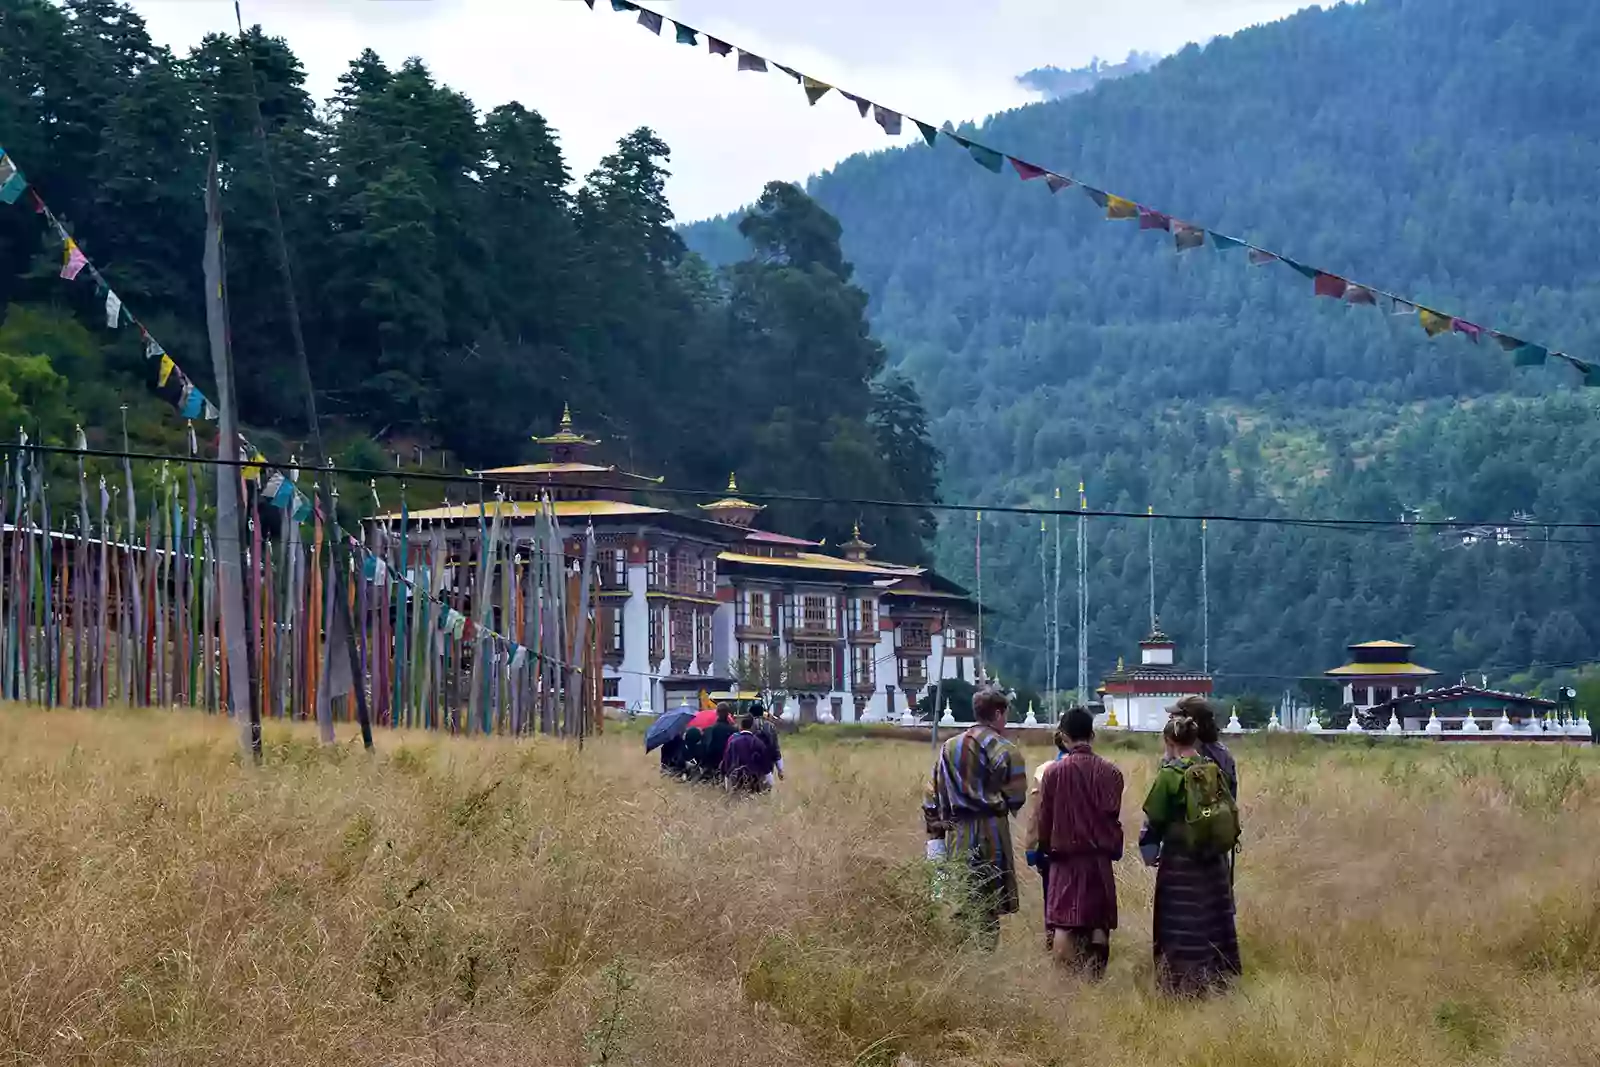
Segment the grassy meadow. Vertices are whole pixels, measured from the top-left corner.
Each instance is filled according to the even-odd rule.
[[[774,796],[743,803],[659,779],[636,730],[614,730],[579,752],[554,743],[469,740],[383,733],[371,759],[350,739],[324,750],[309,729],[268,726],[266,767],[243,767],[229,724],[181,713],[55,712],[0,707],[0,1064],[131,1063],[646,1065],[1160,1065],[1599,1064],[1600,1048],[1600,752],[1552,747],[1384,745],[1274,737],[1237,744],[1247,832],[1237,880],[1246,978],[1235,994],[1200,1005],[1165,1001],[1152,992],[1148,948],[1152,875],[1131,857],[1118,867],[1123,921],[1106,983],[1088,988],[1057,973],[1043,954],[1038,880],[1025,871],[1024,913],[1008,919],[999,953],[975,951],[927,891],[918,809],[926,746],[810,733],[786,741],[788,780]],[[1152,772],[1153,750],[1123,739],[1105,748],[1128,772],[1128,831]]]

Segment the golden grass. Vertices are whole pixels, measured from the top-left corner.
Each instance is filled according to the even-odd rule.
[[[180,713],[0,711],[0,1063],[158,1063],[580,1065],[840,1064],[1379,1065],[1595,1063],[1600,981],[1600,762],[1590,750],[1408,747],[1241,743],[1247,839],[1238,877],[1246,980],[1235,994],[1203,1005],[1173,1004],[1151,993],[1148,957],[1151,875],[1131,859],[1118,867],[1123,920],[1106,983],[1084,988],[1056,973],[1042,954],[1037,880],[1025,871],[1025,905],[993,957],[972,949],[927,894],[917,806],[928,750],[917,744],[800,736],[785,747],[790,779],[776,796],[742,804],[658,779],[634,732],[613,732],[581,753],[558,745],[383,734],[371,760],[350,742],[322,750],[309,731],[269,726],[267,767],[241,767],[229,725]],[[1133,746],[1111,750],[1129,773],[1129,829],[1153,760]]]

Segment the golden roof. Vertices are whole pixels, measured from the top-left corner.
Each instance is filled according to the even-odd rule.
[[[747,510],[751,512],[758,512],[765,509],[765,505],[757,505],[739,498],[735,474],[731,472],[726,489],[728,496],[708,504],[697,505],[702,510],[710,511],[727,510]]]
[[[536,437],[532,440],[542,445],[598,445],[600,441],[588,439],[575,431],[569,405],[564,404],[563,412],[557,433],[546,437]]]
[[[1410,663],[1351,663],[1325,672],[1329,676],[1409,676],[1426,677],[1435,676],[1437,672],[1422,666]]]
[[[557,518],[579,518],[624,517],[665,514],[665,510],[625,502],[601,500],[552,501],[552,511]],[[522,519],[533,520],[538,516],[541,505],[535,502],[497,501],[484,502],[482,514],[487,518]],[[409,512],[410,521],[433,520],[466,520],[479,517],[479,505],[475,503],[444,506]],[[399,511],[373,517],[378,520],[397,521],[402,517]]]
[[[604,473],[616,472],[617,467],[573,462],[543,462],[488,469],[477,473],[489,475],[524,474]]]
[[[800,552],[792,557],[754,556],[736,552],[722,552],[719,557],[721,561],[762,566],[833,571],[901,577],[921,572],[919,568],[910,568],[887,564],[857,562],[817,553]]]
[[[1353,649],[1410,649],[1416,647],[1409,644],[1386,640],[1379,640],[1348,646]]]

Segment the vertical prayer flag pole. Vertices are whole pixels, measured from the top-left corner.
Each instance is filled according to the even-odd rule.
[[[1079,489],[1080,499],[1080,515],[1078,521],[1078,698],[1079,704],[1086,704],[1088,693],[1087,609],[1086,528],[1085,524],[1087,507],[1084,483],[1080,481]]]
[[[1201,519],[1201,557],[1202,569],[1201,580],[1203,647],[1203,673],[1209,674],[1209,598],[1208,575],[1207,534],[1207,521]]]
[[[1154,541],[1153,506],[1147,506],[1148,563],[1149,577],[1149,606],[1151,633],[1155,632],[1157,619],[1156,611]]]
[[[1052,640],[1050,650],[1050,670],[1049,674],[1050,704],[1049,714],[1053,722],[1059,720],[1060,710],[1057,706],[1059,698],[1060,635],[1059,615],[1062,559],[1060,503],[1061,499],[1061,489],[1056,487],[1054,495],[1056,509],[1054,533],[1054,574],[1051,615]]]
[[[977,627],[977,680],[981,685],[987,678],[984,653],[983,586],[982,556],[981,552],[982,542],[983,514],[980,508],[976,513],[975,552],[975,571],[978,612]]]
[[[244,581],[245,516],[241,504],[241,481],[238,468],[225,463],[217,466],[217,538],[218,578],[222,635],[227,661],[229,710],[241,725],[243,745],[257,763],[262,759],[260,709],[252,698],[252,649],[246,633],[247,608]],[[232,461],[241,455],[225,299],[221,212],[215,147],[208,165],[206,193],[207,217],[204,263],[207,322],[214,373],[219,395],[220,456]]]

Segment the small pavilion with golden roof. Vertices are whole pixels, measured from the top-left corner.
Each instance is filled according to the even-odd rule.
[[[1325,677],[1340,683],[1343,689],[1342,701],[1345,706],[1365,711],[1396,698],[1414,695],[1438,672],[1412,662],[1415,645],[1389,640],[1378,640],[1349,645],[1350,662],[1325,672]]]

